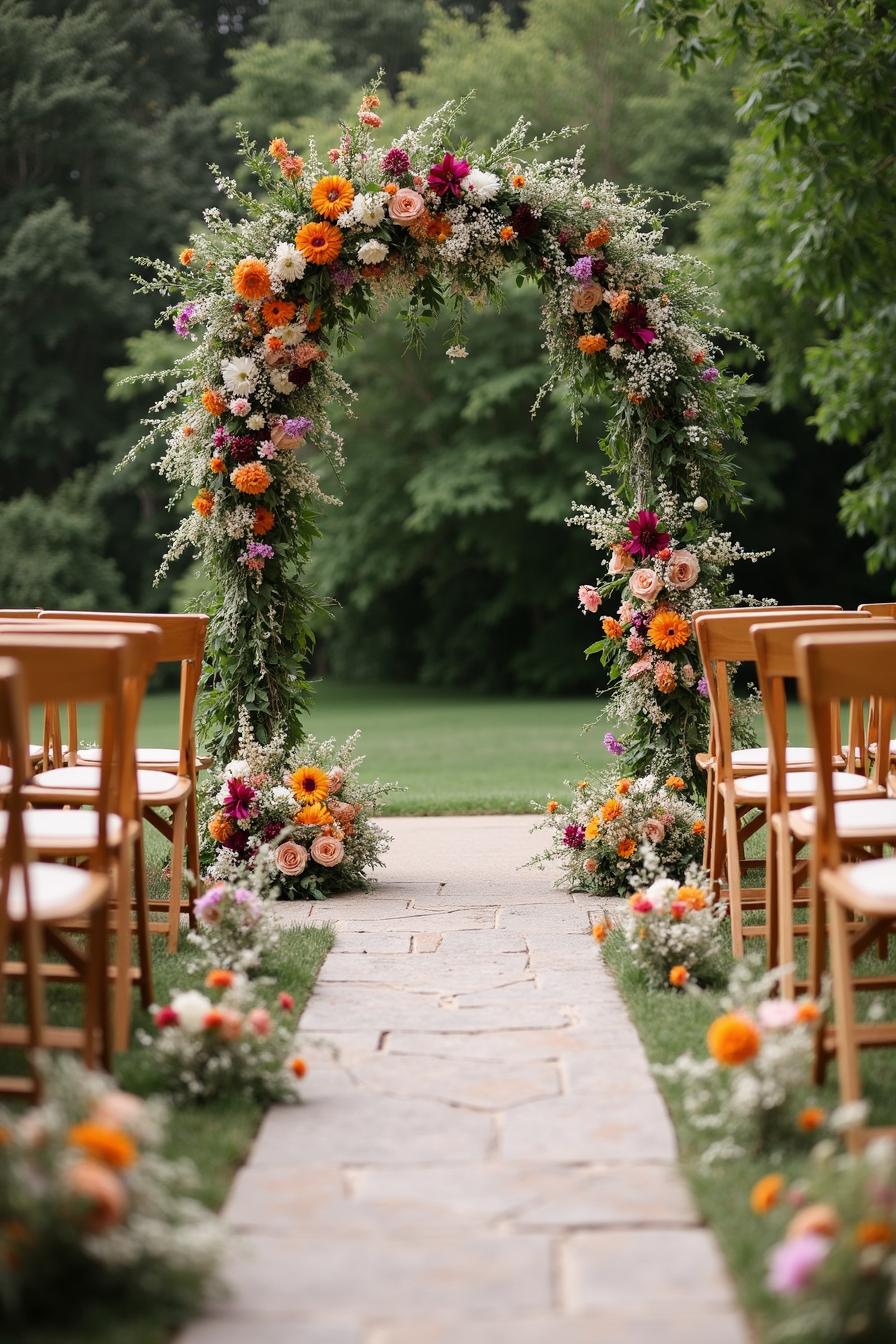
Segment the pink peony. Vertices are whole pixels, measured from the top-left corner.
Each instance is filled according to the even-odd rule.
[[[700,573],[700,567],[699,562],[693,553],[685,549],[672,551],[666,566],[666,583],[670,588],[681,591],[688,589],[694,585]]]
[[[285,875],[293,877],[300,876],[304,871],[308,861],[308,851],[305,847],[290,840],[283,843],[276,849],[274,856],[276,866],[279,871]]]
[[[601,605],[601,598],[598,589],[593,586],[584,584],[579,586],[578,591],[578,600],[583,612],[596,613]]]
[[[629,587],[635,598],[646,603],[653,603],[663,587],[663,581],[654,569],[638,568],[631,576],[629,580]]]
[[[344,859],[344,845],[342,841],[334,837],[321,834],[316,837],[311,847],[311,858],[320,865],[328,868],[337,866]]]
[[[256,1036],[261,1037],[265,1037],[270,1034],[271,1026],[271,1017],[269,1011],[264,1007],[257,1007],[250,1010],[246,1019],[250,1027]]]
[[[581,313],[589,313],[603,301],[604,293],[603,289],[598,283],[589,283],[573,290],[571,297],[571,305],[574,311]]]
[[[425,208],[424,199],[420,193],[408,188],[400,188],[390,199],[388,209],[389,217],[398,224],[405,227],[421,216]]]
[[[612,547],[612,555],[608,567],[608,573],[611,575],[616,575],[630,571],[634,568],[634,560],[632,556],[626,552],[622,544],[617,544]]]

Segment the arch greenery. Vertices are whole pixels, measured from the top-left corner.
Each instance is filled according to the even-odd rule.
[[[421,340],[436,311],[447,305],[455,317],[448,357],[462,359],[465,305],[499,303],[508,272],[540,290],[547,377],[537,402],[555,387],[564,388],[577,427],[585,404],[599,397],[610,410],[603,448],[611,481],[605,504],[576,506],[573,520],[587,527],[610,572],[579,591],[584,609],[603,623],[592,649],[609,665],[622,725],[610,748],[626,750],[632,770],[663,754],[680,771],[706,732],[688,613],[729,599],[730,563],[746,553],[710,523],[714,508],[742,504],[732,450],[742,438],[743,379],[719,368],[725,332],[703,267],[665,245],[662,220],[641,192],[586,181],[581,155],[551,158],[553,136],[532,140],[522,119],[486,153],[475,153],[455,131],[464,104],[449,102],[415,128],[377,144],[381,123],[375,85],[362,98],[356,122],[324,153],[311,143],[299,153],[280,139],[262,150],[242,136],[241,156],[258,189],[250,193],[214,169],[225,207],[211,209],[177,265],[140,259],[139,287],[165,296],[163,314],[186,342],[172,388],[152,409],[147,434],[133,452],[160,438],[165,447],[157,468],[174,485],[173,508],[192,498],[192,508],[172,533],[166,564],[189,549],[201,556],[212,617],[204,693],[204,738],[223,757],[233,750],[243,709],[258,741],[300,739],[309,690],[306,673],[317,601],[302,577],[327,492],[308,462],[312,452],[326,456],[338,480],[343,444],[329,421],[334,403],[350,404],[353,395],[331,358],[350,343],[359,318],[399,300],[412,344]],[[618,617],[598,614],[608,595],[623,598]]]

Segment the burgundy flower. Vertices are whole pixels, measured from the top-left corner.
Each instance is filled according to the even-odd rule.
[[[290,370],[288,376],[289,382],[293,385],[299,387],[307,385],[310,381],[311,377],[311,367],[305,367],[293,366]]]
[[[521,203],[510,213],[510,223],[518,237],[525,239],[531,238],[538,230],[541,222],[527,203]]]
[[[570,848],[576,849],[580,849],[584,848],[585,842],[585,832],[583,827],[579,825],[573,824],[566,827],[564,831],[563,840],[564,845]]]
[[[262,834],[263,841],[268,842],[278,836],[283,829],[283,823],[274,821],[267,824],[264,828]]]
[[[232,435],[227,448],[233,463],[242,464],[253,460],[257,457],[258,439],[252,435]]]
[[[636,301],[630,303],[623,317],[614,323],[612,330],[612,335],[616,341],[623,341],[638,350],[643,350],[655,340],[656,333],[650,328],[646,326],[647,315],[646,308],[642,303]]]
[[[632,556],[640,556],[646,558],[654,556],[669,545],[670,534],[659,531],[659,518],[655,512],[643,509],[638,512],[637,517],[628,521],[627,525],[631,535],[631,539],[623,543],[623,548]]]
[[[232,850],[238,854],[242,854],[248,844],[249,838],[248,833],[238,827],[229,838],[223,842],[224,847]]]
[[[592,258],[592,272],[595,277],[603,274],[606,272],[608,265],[607,261],[603,258]]]
[[[228,782],[228,796],[222,806],[223,813],[233,820],[244,820],[250,817],[250,806],[256,796],[255,790],[243,780],[238,778],[231,778]]]
[[[399,147],[393,147],[386,153],[381,162],[383,172],[390,177],[399,177],[410,170],[410,159],[405,150]]]
[[[441,162],[432,166],[429,171],[427,181],[430,188],[438,195],[443,197],[449,193],[458,199],[461,195],[462,190],[460,184],[465,177],[470,174],[470,164],[464,159],[458,159],[450,153],[446,153]]]

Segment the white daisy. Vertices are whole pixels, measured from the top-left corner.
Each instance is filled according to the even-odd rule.
[[[360,244],[357,254],[359,261],[365,264],[377,264],[383,261],[388,254],[388,248],[382,241],[372,239]]]
[[[354,199],[351,211],[353,218],[361,225],[366,228],[376,227],[384,218],[384,193],[359,193]]]
[[[238,357],[222,363],[222,375],[225,386],[232,392],[240,396],[247,396],[254,388],[259,373],[253,360],[247,357]]]
[[[304,338],[306,334],[306,326],[300,321],[295,321],[281,327],[276,328],[271,334],[275,335],[283,342],[284,346],[290,347],[297,346]]]
[[[293,385],[289,379],[289,372],[288,368],[278,367],[269,371],[269,378],[271,385],[275,391],[282,395],[286,395],[290,393],[294,390]]]
[[[296,246],[287,242],[282,242],[277,246],[271,268],[272,272],[282,281],[287,282],[298,280],[303,276],[306,268],[306,259]]]
[[[462,189],[471,199],[475,203],[480,203],[494,199],[500,188],[500,179],[493,173],[484,170],[473,168],[461,182]]]

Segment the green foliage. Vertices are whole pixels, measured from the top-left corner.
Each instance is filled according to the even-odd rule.
[[[222,139],[232,138],[234,125],[241,123],[250,136],[264,142],[273,135],[283,135],[297,143],[304,143],[308,126],[322,120],[337,120],[350,96],[353,85],[336,69],[332,48],[318,39],[305,40],[292,38],[275,46],[261,42],[234,49],[229,57],[235,87],[215,104]]]

